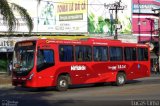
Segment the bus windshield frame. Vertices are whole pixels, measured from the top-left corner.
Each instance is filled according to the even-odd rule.
[[[34,66],[35,56],[36,46],[36,42],[34,41],[29,41],[27,42],[20,42],[16,43],[13,57],[13,73],[20,76],[24,76],[28,75],[28,73],[32,70]]]

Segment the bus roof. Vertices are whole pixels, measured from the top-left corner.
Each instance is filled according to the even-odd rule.
[[[46,44],[55,43],[61,44],[59,43],[64,44],[86,44],[86,45],[88,44],[93,45],[91,44],[96,45],[108,45],[123,46],[127,46],[125,47],[129,46],[133,46],[144,47],[150,46],[146,44],[144,44],[130,43],[122,42],[121,40],[117,40],[102,38],[83,38],[70,40],[66,39],[54,39],[56,38],[48,39],[43,39],[37,38],[39,39],[31,40],[25,40],[28,41],[36,41],[40,43],[41,42],[43,42],[43,44],[48,43]]]

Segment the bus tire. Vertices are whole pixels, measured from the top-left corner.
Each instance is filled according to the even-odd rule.
[[[69,83],[68,78],[69,80],[68,76],[66,76],[62,75],[58,77],[56,89],[59,91],[66,91],[68,89]]]
[[[115,84],[116,86],[120,86],[124,85],[126,81],[126,77],[125,73],[121,72],[120,71],[117,75]]]

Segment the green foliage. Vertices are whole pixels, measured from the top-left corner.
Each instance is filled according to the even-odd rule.
[[[11,3],[12,10],[17,11],[24,20],[26,23],[29,30],[29,34],[33,29],[33,23],[32,19],[26,9],[14,3]]]
[[[88,29],[89,33],[94,33],[96,28],[95,27],[95,20],[94,19],[95,17],[93,13],[91,13],[88,18]]]
[[[102,33],[106,32],[104,29],[104,27],[108,27],[105,29],[108,29],[108,32],[106,33],[110,34],[114,32],[115,28],[113,25],[113,21],[112,23],[110,19],[105,19],[101,16],[98,17],[98,21],[95,20],[95,17],[93,13],[91,13],[88,17],[88,29],[89,33]]]
[[[123,27],[122,29],[124,29],[119,33],[124,34],[131,34],[132,33],[131,30],[132,27],[130,18],[129,17],[125,17],[125,21],[122,21],[121,23]]]
[[[108,18],[106,18],[105,21],[108,28],[108,32],[106,32],[110,35],[112,35],[114,33],[115,29],[115,28],[114,24],[115,20],[112,21]]]
[[[103,29],[106,24],[106,23],[102,16],[99,16],[98,18],[98,22],[96,32],[99,33],[104,33],[104,29]]]
[[[113,35],[115,31],[115,23],[121,24],[122,25],[122,29],[119,30],[121,34],[131,34],[131,25],[132,27],[131,22],[131,21],[129,17],[124,17],[126,18],[120,21],[119,19],[117,23],[115,19],[112,20],[112,21],[108,18],[105,19],[101,16],[98,17],[98,20],[96,20],[94,15],[92,12],[90,15],[89,13],[88,19],[89,23],[88,24],[88,29],[89,33],[103,33],[107,31],[108,35]]]
[[[1,12],[0,13],[3,17],[4,23],[6,23],[7,24],[9,28],[8,29],[10,33],[14,28],[15,30],[17,20],[16,19],[13,13],[13,12],[10,7],[7,1],[8,0],[1,0],[0,5],[0,10]]]
[[[7,0],[1,0],[0,5],[0,13],[3,17],[4,24],[7,25],[8,25],[8,29],[9,33],[13,32],[18,25],[18,21],[15,16],[13,11],[17,11],[22,17],[22,19],[23,17],[25,22],[26,22],[29,29],[29,32],[31,32],[33,28],[33,23],[31,18],[27,11],[22,7],[13,3],[10,3],[10,6],[9,3]]]
[[[6,72],[7,68],[7,60],[5,59],[0,59],[0,72]]]

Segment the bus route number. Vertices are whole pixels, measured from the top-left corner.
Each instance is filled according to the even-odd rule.
[[[118,69],[125,69],[126,67],[126,65],[118,65],[118,67],[117,65]]]

